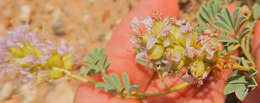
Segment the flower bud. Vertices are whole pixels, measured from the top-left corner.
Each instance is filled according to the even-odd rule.
[[[156,37],[158,37],[162,30],[162,29],[166,28],[166,25],[161,21],[158,20],[154,22],[152,29],[152,34]]]
[[[164,50],[163,46],[159,45],[154,45],[152,49],[148,51],[148,58],[154,60],[159,59],[163,56]]]
[[[73,59],[72,55],[68,54],[69,55],[65,55],[62,59],[63,61],[63,65],[64,69],[69,70],[71,70],[73,66],[74,62],[73,64]]]
[[[11,54],[13,58],[19,58],[24,57],[24,54],[21,48],[11,47],[9,48],[8,49],[8,50]]]
[[[55,53],[55,54],[52,55],[51,58],[48,59],[47,62],[46,66],[49,68],[54,67],[61,67],[62,65],[62,60],[61,56]]]
[[[204,62],[200,60],[198,60],[194,61],[190,66],[190,69],[193,76],[197,78],[203,75],[203,74],[205,70],[205,66]]]
[[[147,41],[148,41],[149,35],[145,33],[146,34],[142,34],[142,44],[145,45],[146,45]]]
[[[203,84],[203,79],[205,79],[212,70],[211,66],[215,65],[216,61],[220,58],[221,46],[219,41],[217,41],[217,38],[209,35],[198,34],[189,23],[184,20],[179,20],[172,22],[164,22],[163,20],[167,20],[167,18],[162,19],[158,18],[153,18],[152,23],[152,27],[145,30],[147,32],[143,33],[142,31],[136,32],[135,31],[136,35],[142,35],[141,37],[135,36],[135,40],[139,40],[144,44],[139,47],[135,47],[138,52],[136,57],[140,57],[140,53],[147,53],[147,58],[148,64],[153,64],[153,69],[164,74],[174,74],[178,76],[183,76],[184,74],[192,80],[194,80],[193,84],[194,83],[198,83],[199,85]],[[164,68],[162,71],[162,66]]]
[[[49,77],[56,80],[57,79],[58,79],[64,76],[65,75],[64,72],[56,70],[50,70],[48,73]]]

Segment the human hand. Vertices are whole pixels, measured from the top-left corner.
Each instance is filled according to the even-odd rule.
[[[150,16],[153,10],[159,9],[165,15],[170,16],[174,16],[178,17],[178,6],[176,1],[168,1],[170,0],[162,1],[157,0],[147,1],[143,0],[135,9],[125,18],[122,21],[114,32],[111,40],[107,46],[106,51],[109,55],[107,60],[112,63],[109,69],[109,73],[121,74],[122,72],[126,72],[130,77],[132,81],[131,82],[139,84],[140,88],[137,90],[148,93],[153,93],[162,91],[166,89],[161,83],[160,79],[156,75],[153,71],[146,68],[140,65],[135,62],[135,56],[132,46],[129,41],[131,36],[127,35],[131,31],[129,26],[131,19],[135,16],[142,18],[146,16]],[[209,76],[204,85],[200,87],[194,86],[190,86],[169,94],[163,96],[155,97],[143,100],[141,101],[150,103],[157,102],[170,103],[174,102],[195,103],[207,103],[216,102],[221,103],[225,102],[225,97],[223,92],[225,84],[227,77],[231,74],[231,70],[225,70],[222,74],[218,75],[218,79]],[[116,98],[110,95],[87,84],[81,84],[79,88],[75,99],[75,103],[125,103],[129,103],[142,102],[138,100],[122,99]],[[167,85],[173,87],[183,82],[180,78],[164,78]],[[235,6],[227,6],[232,13]]]

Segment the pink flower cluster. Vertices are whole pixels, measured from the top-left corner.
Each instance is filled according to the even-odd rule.
[[[155,70],[159,70],[161,72],[169,72],[166,74],[171,74],[180,76],[184,81],[194,84],[202,85],[204,80],[209,74],[212,71],[210,67],[212,62],[214,64],[215,60],[220,57],[220,52],[222,49],[221,43],[217,41],[217,37],[209,31],[205,31],[201,34],[199,34],[194,30],[190,23],[183,20],[177,20],[173,17],[169,18],[170,17],[161,18],[158,14],[154,17],[146,17],[142,19],[138,19],[137,17],[134,17],[130,25],[134,35],[130,41],[133,45],[136,50],[136,58],[138,61],[142,60],[151,67]]]
[[[13,30],[9,30],[5,32],[8,35],[4,36],[0,36],[0,77],[4,75],[5,74],[11,75],[15,75],[20,76],[23,82],[27,82],[32,80],[36,78],[32,77],[35,75],[44,75],[44,73],[48,72],[51,68],[45,69],[47,68],[43,69],[41,67],[47,64],[47,60],[55,53],[61,56],[63,56],[66,54],[71,54],[71,51],[72,52],[69,46],[65,44],[58,45],[55,43],[48,40],[45,40],[41,38],[36,34],[32,32],[29,32],[29,28],[30,29],[28,25],[23,25],[19,26],[15,26]],[[14,55],[18,55],[19,56],[14,56]]]

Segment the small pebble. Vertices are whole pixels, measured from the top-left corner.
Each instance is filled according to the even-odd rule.
[[[26,21],[30,20],[31,12],[32,12],[30,7],[26,5],[23,5],[20,10],[21,10],[20,13],[20,18],[22,21]]]
[[[103,34],[99,35],[98,40],[99,42],[103,42],[105,40],[105,36],[106,35]]]
[[[66,30],[64,25],[64,21],[60,19],[55,21],[54,21],[51,27],[52,27],[52,29],[55,35],[64,35]]]
[[[11,83],[9,82],[5,84],[4,85],[1,90],[0,93],[0,101],[4,100],[10,97],[12,93],[14,88],[13,88]]]
[[[93,0],[88,0],[89,3],[93,3],[95,1]]]
[[[87,14],[86,12],[83,16],[82,20],[85,24],[89,18],[88,12]]]

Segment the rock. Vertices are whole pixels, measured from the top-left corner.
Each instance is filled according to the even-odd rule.
[[[9,98],[11,95],[14,89],[11,82],[6,82],[8,83],[5,83],[0,92],[0,102],[4,100]]]
[[[23,21],[29,21],[30,20],[31,12],[32,12],[30,7],[27,5],[23,5],[22,7],[21,5],[20,14],[20,19]]]
[[[52,24],[51,26],[53,31],[55,35],[61,35],[65,34],[66,28],[65,30],[64,21],[61,19],[57,19],[59,20],[55,20]]]

